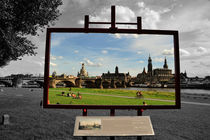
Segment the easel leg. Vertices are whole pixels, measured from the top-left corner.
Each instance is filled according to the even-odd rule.
[[[115,116],[115,109],[111,109],[110,112],[110,116]],[[110,136],[110,140],[115,140],[115,137],[114,136]]]
[[[142,116],[143,111],[141,110],[143,109],[138,109],[137,112],[137,116]],[[142,140],[142,136],[137,136],[137,140]]]
[[[83,116],[87,116],[87,109],[83,109]],[[83,136],[83,140],[87,140],[87,136]]]
[[[83,109],[83,116],[87,116],[87,109]]]

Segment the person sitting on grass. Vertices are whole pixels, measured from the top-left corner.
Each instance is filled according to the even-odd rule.
[[[136,97],[141,97],[139,98],[143,97],[143,95],[141,91],[137,91],[136,95],[138,96]]]
[[[65,92],[62,92],[61,95],[64,96]]]
[[[73,92],[72,95],[73,99],[76,99],[76,96]]]
[[[71,94],[67,93],[67,97],[70,97],[70,95]]]
[[[143,101],[143,105],[146,106],[147,105],[145,101]]]
[[[146,106],[147,105],[145,101],[143,101],[143,106]],[[141,113],[142,112],[147,109],[141,109]]]

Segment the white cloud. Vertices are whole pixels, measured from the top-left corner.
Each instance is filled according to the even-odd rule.
[[[35,61],[30,61],[30,62],[40,66],[43,67],[44,65],[44,61],[40,61],[34,60]]]
[[[138,38],[140,36],[136,34],[121,34],[115,33],[117,34],[112,35],[113,37],[118,39],[125,38]]]
[[[50,62],[50,65],[54,67],[55,66],[57,66],[57,64],[55,63]]]
[[[121,6],[116,6],[116,12],[117,10],[116,14],[118,21],[129,22],[136,18],[136,16],[133,10],[132,11],[129,7]]]
[[[104,58],[99,58],[96,60],[100,61],[104,61]]]
[[[119,39],[121,38],[121,35],[119,34],[114,34],[114,38],[115,37]]]
[[[70,64],[70,62],[63,62],[63,64]]]
[[[100,63],[95,63],[90,60],[86,58],[84,58],[84,60],[87,66],[96,67],[101,67],[103,65]],[[80,63],[82,63],[81,61]]]
[[[178,30],[182,32],[190,32],[196,30],[204,30],[210,27],[210,21],[206,15],[210,9],[209,2],[207,1],[200,2],[198,1],[193,1],[193,2],[185,4],[183,7],[175,7],[176,10],[173,11],[173,16],[172,14],[169,18],[171,19],[165,18],[163,22],[160,26],[165,29],[174,29]],[[199,9],[198,7],[199,4]],[[174,18],[171,18],[172,17]]]
[[[172,36],[160,35],[139,35],[139,37],[133,41],[131,45],[129,46],[129,50],[130,50],[134,52],[142,51],[143,49],[144,53],[147,53],[152,55],[150,56],[157,56],[162,55],[163,50],[168,50],[174,47],[172,42],[171,44]]]
[[[63,59],[63,56],[58,56],[58,59]]]
[[[183,49],[179,49],[181,57],[182,56],[190,56],[190,52],[188,52],[188,51]]]
[[[142,60],[139,61],[137,62],[141,64],[144,63],[144,61],[140,61]]]
[[[207,49],[203,47],[198,47],[196,50],[197,53],[202,54],[206,53],[207,51]]]
[[[172,48],[170,49],[164,49],[162,53],[164,55],[174,55],[174,49]]]
[[[137,4],[139,7],[139,11],[137,11],[137,15],[141,15],[142,19],[142,27],[145,28],[153,29],[157,29],[157,23],[160,22],[160,17],[161,11],[156,11],[150,8],[146,5],[145,4],[144,2],[138,2]]]
[[[74,51],[75,55],[76,54],[80,52],[77,50]]]
[[[142,8],[146,6],[145,5],[144,2],[138,2],[137,5]]]
[[[162,58],[157,58],[157,57],[153,59],[155,63],[156,62],[164,62],[164,59]]]
[[[109,47],[105,49],[108,49],[106,50],[117,51],[122,51],[122,48],[110,47]]]
[[[51,41],[51,45],[52,47],[59,46],[61,42],[61,40],[60,40],[55,39]]]
[[[50,55],[50,59],[52,60],[63,59],[63,56],[60,56]]]
[[[142,51],[137,51],[137,54],[142,54]]]
[[[50,59],[52,60],[56,60],[56,57],[52,55],[50,55]]]
[[[136,17],[135,12],[128,7],[120,5],[116,5],[116,16],[117,22],[130,22],[135,20],[136,22]],[[110,15],[111,10],[110,6],[106,6],[102,8],[97,15],[90,15],[90,21],[94,22],[103,21],[107,22],[110,21],[111,16]],[[111,26],[109,25],[93,25],[96,27],[104,27],[102,28],[106,27],[106,28]],[[132,28],[133,26],[124,25],[120,25],[120,28],[130,27]],[[78,23],[80,24],[84,24],[84,20],[79,20]]]
[[[109,52],[107,50],[103,50],[101,51],[103,54],[107,54]]]

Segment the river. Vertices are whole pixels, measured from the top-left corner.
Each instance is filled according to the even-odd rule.
[[[172,88],[141,88],[133,87],[129,87],[127,88],[123,88],[121,89],[133,90],[148,91],[162,91],[172,92],[176,91]],[[181,89],[181,94],[201,94],[210,95],[210,90],[200,89]],[[12,87],[0,87],[0,89],[5,89],[10,88]],[[16,88],[14,88],[14,93],[16,90]]]

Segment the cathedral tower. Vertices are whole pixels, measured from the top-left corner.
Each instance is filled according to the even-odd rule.
[[[165,60],[164,63],[163,68],[168,69],[167,60],[165,56]]]
[[[152,60],[149,54],[148,65],[148,73],[151,77],[152,75]]]
[[[115,74],[119,74],[118,66],[116,66],[115,70]]]

